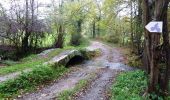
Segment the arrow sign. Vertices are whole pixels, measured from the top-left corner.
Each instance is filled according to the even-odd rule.
[[[150,32],[153,33],[162,33],[163,31],[163,22],[161,21],[153,21],[151,22],[144,27]]]

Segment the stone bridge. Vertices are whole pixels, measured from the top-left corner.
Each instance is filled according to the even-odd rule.
[[[90,58],[95,56],[99,51],[99,49],[85,48],[86,49],[78,50],[67,50],[61,53],[53,58],[49,61],[44,64],[50,64],[54,65],[58,66],[56,65],[61,65],[65,66],[70,65],[68,64],[73,62],[75,63],[85,59],[90,59]]]

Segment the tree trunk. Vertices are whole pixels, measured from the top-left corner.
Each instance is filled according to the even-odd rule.
[[[60,25],[59,28],[59,33],[57,39],[57,41],[55,47],[58,48],[63,48],[64,38],[64,30],[62,25]]]
[[[29,46],[28,42],[29,43],[28,41],[30,33],[28,30],[29,20],[28,22],[29,18],[28,20],[29,17],[28,12],[29,14],[28,8],[29,10],[28,5],[28,0],[26,0],[26,7],[25,20],[25,35],[22,41],[22,51],[23,53],[28,52]]]
[[[81,35],[81,29],[82,31],[81,27],[83,20],[82,19],[78,19],[80,20],[76,21],[76,26],[75,24],[76,29],[76,33],[73,33],[71,37],[71,44],[76,46],[80,45],[81,40],[82,36]]]
[[[130,5],[130,11],[131,9],[130,17],[131,15],[130,19],[131,27],[130,26],[131,33],[131,37],[132,47],[134,50],[134,39],[133,26],[133,5],[132,0],[129,2],[131,2]]]
[[[148,88],[148,92],[150,93],[159,91],[157,90],[157,86],[159,86],[158,82],[159,76],[159,56],[160,58],[159,54],[159,50],[157,50],[157,47],[160,43],[160,34],[156,33],[150,33],[152,36],[151,52],[151,57],[150,66],[151,70],[150,75],[150,82]]]
[[[151,57],[150,53],[151,55],[150,50],[151,43],[150,40],[151,42],[151,37],[149,32],[145,29],[145,34],[144,35],[145,39],[144,44],[144,66],[146,66],[146,69],[149,75],[150,72],[150,57]],[[149,14],[149,5],[148,0],[143,0],[143,24],[144,26],[148,24],[151,20],[151,18]]]
[[[94,19],[93,26],[93,38],[97,37],[96,36],[96,35],[95,31],[96,33],[95,29],[96,31],[95,25],[96,27],[95,21]]]
[[[24,53],[28,52],[29,47],[28,42],[29,36],[27,35],[23,38],[22,43],[22,52]]]
[[[169,79],[170,69],[170,45],[169,41],[168,26],[168,22],[167,18],[168,14],[167,15],[168,11],[168,6],[169,2],[167,1],[164,6],[163,12],[164,10],[164,12],[162,16],[163,20],[164,24],[163,22],[164,26],[163,24],[164,28],[163,26],[163,35],[162,33],[163,37],[163,49],[165,53],[166,57],[165,56],[166,62],[165,60],[166,65],[165,74],[163,78],[164,79],[160,81],[162,82],[161,89],[163,90],[163,94],[165,94],[165,96],[168,92]]]
[[[100,37],[100,27],[101,15],[100,15],[98,19],[98,25],[97,32],[98,30],[97,34],[98,32],[98,37]]]
[[[145,51],[148,53],[146,53],[148,64],[148,68],[150,68],[150,79],[148,87],[148,93],[152,93],[155,92],[158,96],[160,92],[158,87],[160,87],[161,90],[163,90],[159,81],[161,79],[160,74],[159,68],[160,60],[161,57],[160,52],[161,50],[159,49],[160,41],[160,33],[149,33],[146,29],[145,32],[145,40],[146,46]],[[143,15],[144,21],[144,25],[146,25],[150,20],[151,19],[155,21],[163,21],[164,25],[163,32],[164,50],[165,50],[167,56],[166,57],[166,73],[164,81],[161,81],[165,83],[164,84],[168,84],[168,76],[170,61],[169,52],[170,54],[169,47],[169,40],[167,26],[167,12],[169,1],[165,0],[154,0],[150,2],[148,0],[144,0],[143,2],[143,6],[144,16]],[[165,85],[164,89],[166,90],[167,89],[167,85]]]

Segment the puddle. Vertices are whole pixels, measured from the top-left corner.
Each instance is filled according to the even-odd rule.
[[[108,63],[107,66],[107,68],[119,70],[127,71],[134,70],[133,68],[129,67],[129,66],[122,63]]]
[[[89,69],[93,69],[108,68],[114,70],[129,71],[134,70],[134,68],[130,67],[127,65],[120,62],[117,63],[105,61],[106,62],[98,61],[93,61],[89,60],[91,61],[83,61],[83,64],[82,62],[81,67],[85,67]],[[81,66],[76,66],[79,67]]]

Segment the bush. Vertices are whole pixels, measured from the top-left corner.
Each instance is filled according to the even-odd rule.
[[[82,37],[80,33],[76,33],[72,34],[70,42],[71,45],[75,46],[79,46],[81,43],[81,41]]]
[[[127,72],[120,75],[116,78],[116,83],[113,85],[111,90],[112,94],[112,95],[111,99],[114,100],[143,100],[142,96],[141,96],[145,89],[147,85],[147,79],[145,73],[142,71],[133,71],[135,72],[131,71],[133,72]]]
[[[10,80],[0,84],[0,95],[1,99],[3,97],[11,97],[11,96],[19,94],[19,93],[22,89],[22,91],[27,91],[35,88],[36,86],[41,85],[47,83],[55,78],[57,78],[63,74],[66,70],[66,68],[62,67],[58,67],[55,69],[51,67],[47,66],[43,66],[43,65],[35,68],[30,72],[22,73],[18,78]]]
[[[113,43],[117,43],[115,44],[120,43],[121,39],[120,40],[121,37],[117,34],[118,35],[112,34],[104,36],[103,40],[105,40],[106,42]]]

